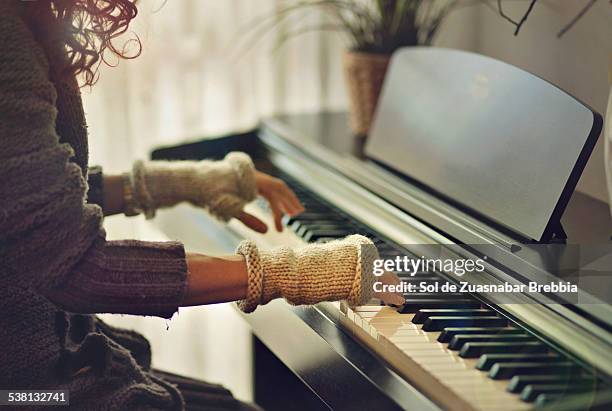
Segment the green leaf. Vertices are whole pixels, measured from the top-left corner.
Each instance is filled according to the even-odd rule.
[[[429,45],[446,17],[460,0],[445,0],[444,4],[437,0],[287,0],[275,12],[253,25],[251,31],[256,39],[291,17],[320,8],[329,18],[330,22],[294,30],[279,39],[281,45],[291,37],[310,31],[334,29],[347,33],[353,46],[357,50],[381,53],[391,53],[400,47],[421,44]]]

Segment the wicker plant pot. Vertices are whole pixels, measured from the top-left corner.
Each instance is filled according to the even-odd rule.
[[[391,56],[387,55],[355,52],[347,52],[344,56],[344,68],[349,100],[350,117],[351,129],[356,135],[363,136],[367,135],[372,121],[377,103]]]

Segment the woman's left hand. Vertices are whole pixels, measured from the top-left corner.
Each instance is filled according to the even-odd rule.
[[[295,194],[287,185],[285,182],[280,179],[258,171],[256,171],[255,177],[258,193],[265,198],[268,202],[273,215],[276,229],[278,232],[282,232],[282,224],[281,219],[284,214],[292,216],[299,214],[304,211],[304,208]],[[267,225],[257,217],[244,211],[243,210],[237,218],[245,225],[257,232],[264,233],[267,231]]]

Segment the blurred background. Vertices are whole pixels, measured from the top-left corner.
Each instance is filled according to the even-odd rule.
[[[275,113],[346,109],[347,99],[341,61],[347,40],[339,33],[314,31],[295,36],[274,51],[277,41],[296,29],[297,21],[281,21],[261,36],[251,28],[263,17],[272,15],[284,2],[280,0],[148,0],[139,2],[139,15],[131,27],[143,43],[142,55],[133,61],[122,61],[115,67],[102,67],[99,82],[92,88],[82,90],[89,127],[91,163],[102,165],[106,173],[126,171],[135,159],[146,158],[153,147],[253,128],[261,117]],[[612,58],[612,5],[607,1],[599,1],[570,32],[559,40],[555,34],[583,7],[586,0],[540,0],[518,37],[513,36],[514,27],[499,16],[489,2],[468,0],[448,16],[434,42],[435,46],[465,49],[500,59],[529,71],[559,86],[601,113],[605,113],[610,86],[608,77]],[[152,341],[155,367],[225,384],[241,399],[251,400],[250,333],[230,304],[183,310],[170,321],[126,316],[104,316],[109,322],[141,331]],[[104,222],[110,238],[167,239],[157,228],[140,217],[129,219],[117,215]],[[577,189],[607,202],[602,138],[599,143]],[[525,0],[504,0],[504,9],[508,15],[521,18],[529,2]],[[314,26],[325,23],[325,15],[314,11],[300,16],[300,24],[308,23]],[[212,236],[203,240],[196,251],[219,252]]]

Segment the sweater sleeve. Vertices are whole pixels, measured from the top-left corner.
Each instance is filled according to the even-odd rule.
[[[49,78],[49,67],[45,55],[20,16],[17,1],[1,1],[0,7],[0,155],[0,283],[33,289],[71,312],[128,312],[132,314],[171,316],[182,300],[186,285],[187,268],[183,247],[180,243],[126,242],[106,241],[101,225],[102,215],[100,207],[85,202],[87,187],[82,171],[76,163],[70,160],[74,153],[70,145],[62,144],[56,130],[56,90]]]

